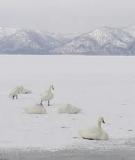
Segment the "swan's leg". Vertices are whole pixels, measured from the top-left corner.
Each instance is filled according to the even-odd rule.
[[[43,105],[43,101],[41,99],[40,105]]]
[[[48,106],[50,106],[50,101],[48,99]]]
[[[14,101],[15,96],[13,94],[12,98]]]
[[[18,95],[16,95],[16,99],[18,99]]]

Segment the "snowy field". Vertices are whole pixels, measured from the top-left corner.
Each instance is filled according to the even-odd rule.
[[[131,149],[135,149],[135,57],[120,57],[110,56],[106,57],[78,56],[0,56],[0,149],[5,150],[18,148],[24,150],[31,150],[35,148],[40,150],[53,151],[65,149],[83,149],[96,150],[100,151],[126,148]],[[106,124],[102,127],[108,132],[110,139],[107,141],[92,141],[81,139],[77,131],[81,128],[95,125],[97,121],[98,116],[103,116],[106,122]],[[27,107],[40,102],[40,94],[51,84],[53,84],[55,88],[55,97],[51,103],[52,106],[46,108],[47,114],[40,115],[26,114],[24,110]],[[32,94],[28,95],[19,95],[19,100],[13,100],[8,97],[9,92],[18,85],[22,85],[27,88],[32,90]],[[69,103],[81,108],[81,113],[73,115],[57,113],[57,108],[65,103]]]

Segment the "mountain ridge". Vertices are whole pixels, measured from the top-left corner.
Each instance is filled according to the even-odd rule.
[[[102,27],[86,33],[75,35],[66,36],[65,34],[47,33],[37,30],[28,29],[16,28],[0,27],[0,53],[3,54],[50,54],[48,55],[55,54],[61,54],[66,55],[64,54],[93,55],[135,55],[135,26],[126,27],[121,28],[107,27]]]

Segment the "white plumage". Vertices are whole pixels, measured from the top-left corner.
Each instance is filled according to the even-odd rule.
[[[31,94],[32,93],[31,90],[29,90],[23,87],[23,86],[20,86],[16,87],[16,90],[18,90],[18,93],[21,94]]]
[[[46,110],[43,105],[39,104],[35,104],[37,105],[30,106],[26,108],[25,107],[25,112],[29,114],[47,114]]]
[[[18,99],[18,91],[19,90],[15,89],[11,91],[9,95],[10,98],[15,99],[15,98]]]
[[[9,95],[9,97],[13,98],[12,99],[16,98],[17,99],[18,98],[18,94],[28,94],[32,93],[30,90],[26,89],[22,86],[18,86],[12,90]]]
[[[58,113],[65,113],[72,114],[76,114],[80,112],[80,109],[75,106],[74,106],[70,104],[66,104],[64,105],[59,107],[58,109]]]
[[[105,123],[104,119],[102,118],[104,117],[99,117],[97,124],[97,126],[90,128],[81,129],[79,132],[80,136],[85,139],[94,140],[108,140],[109,138],[108,134],[102,129],[101,124],[101,123]]]
[[[53,93],[54,88],[53,85],[50,85],[49,89],[45,91],[45,92],[41,94],[41,105],[42,103],[42,102],[47,101],[48,101],[48,106],[50,106],[50,99],[51,101],[54,97],[54,91]]]

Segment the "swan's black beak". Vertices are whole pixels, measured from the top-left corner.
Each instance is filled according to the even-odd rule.
[[[105,123],[104,119],[102,122],[105,124]]]
[[[54,89],[54,85],[52,83],[51,88],[53,91]]]

